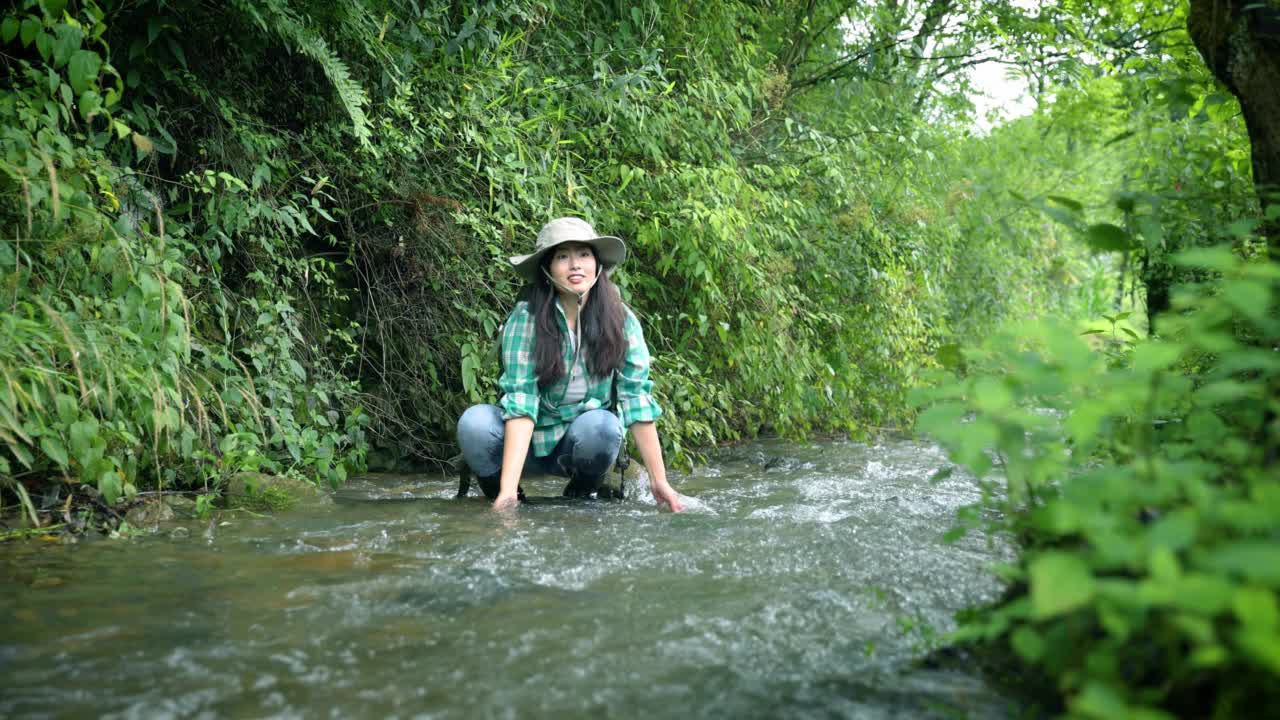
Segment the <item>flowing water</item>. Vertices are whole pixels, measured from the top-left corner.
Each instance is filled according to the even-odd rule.
[[[878,444],[761,442],[727,450],[673,484],[693,501],[685,514],[660,513],[642,491],[622,502],[546,501],[523,506],[512,516],[496,516],[479,497],[453,499],[455,486],[435,476],[372,476],[351,481],[332,506],[265,517],[231,513],[221,523],[193,522],[183,538],[160,535],[47,547],[21,542],[0,549],[0,717],[681,718],[989,718],[1015,714],[972,670],[925,668],[918,661],[953,624],[954,611],[993,598],[1000,589],[986,569],[1009,556],[1008,549],[971,536],[949,546],[939,540],[958,508],[977,499],[973,484],[958,475],[934,485],[927,478],[946,461],[936,447],[891,439]],[[550,479],[525,482],[531,494],[554,495],[559,486]]]

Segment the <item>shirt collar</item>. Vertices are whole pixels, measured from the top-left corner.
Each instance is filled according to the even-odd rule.
[[[561,298],[557,292],[554,298],[555,306],[558,312],[561,321],[562,329],[567,333],[569,329],[566,312],[565,313]]]

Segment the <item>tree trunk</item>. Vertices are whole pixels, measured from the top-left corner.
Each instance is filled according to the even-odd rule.
[[[1128,268],[1130,261],[1130,253],[1123,253],[1121,257],[1121,263],[1120,272],[1115,297],[1113,304],[1113,313],[1118,313],[1123,309],[1124,299],[1124,293],[1128,277]]]
[[[1255,188],[1262,206],[1280,202],[1280,0],[1190,0],[1188,23],[1189,34],[1209,67],[1240,101],[1251,145]],[[1280,423],[1273,405],[1268,404],[1256,440],[1264,449],[1263,467],[1272,467],[1280,463]],[[1274,262],[1280,262],[1280,216],[1262,225],[1270,256]],[[1270,391],[1273,398],[1280,389],[1273,381]]]
[[[793,32],[779,54],[777,64],[780,70],[789,75],[794,67],[802,62],[807,52],[810,40],[811,26],[816,6],[816,0],[808,0],[803,8],[798,9],[796,14],[790,22]]]
[[[934,34],[940,29],[947,15],[953,10],[954,0],[934,0],[925,11],[921,25],[912,41],[912,45],[918,54],[927,55],[927,47]]]
[[[1146,256],[1144,260],[1141,275],[1146,297],[1147,331],[1149,336],[1154,336],[1156,332],[1156,320],[1158,316],[1168,311],[1171,305],[1170,289],[1173,279],[1174,268],[1170,266],[1167,256],[1160,252],[1156,257]]]
[[[928,48],[929,44],[933,37],[942,27],[948,14],[953,10],[954,0],[934,0],[925,11],[921,25],[912,40],[912,47],[919,56],[926,57],[932,54]],[[933,69],[927,61],[922,61],[916,76],[920,79],[920,89],[913,105],[914,109],[918,113],[932,90],[931,84],[924,79]]]
[[[1188,32],[1208,66],[1239,100],[1251,142],[1254,183],[1263,207],[1280,201],[1280,95],[1280,0],[1189,0]],[[1263,230],[1273,259],[1280,261],[1280,217],[1264,224]]]

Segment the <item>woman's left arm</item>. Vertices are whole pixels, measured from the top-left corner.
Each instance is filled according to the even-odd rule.
[[[683,510],[683,503],[667,481],[663,457],[655,422],[663,413],[652,395],[652,382],[649,377],[650,358],[639,322],[631,311],[627,308],[624,328],[628,347],[623,366],[617,376],[617,408],[622,422],[631,432],[649,476],[652,493],[659,504],[665,503],[677,512]]]
[[[651,421],[636,421],[629,428],[641,455],[642,460],[650,479],[650,489],[655,499],[660,505],[665,503],[674,512],[682,512],[684,506],[679,496],[667,481],[663,456],[655,423]]]

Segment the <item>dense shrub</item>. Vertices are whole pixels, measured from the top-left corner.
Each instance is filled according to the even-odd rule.
[[[332,285],[332,262],[301,256],[294,244],[326,215],[327,196],[309,179],[272,180],[274,169],[268,158],[249,171],[207,165],[208,150],[180,146],[161,123],[157,105],[128,101],[140,71],[117,45],[114,54],[104,10],[87,2],[73,15],[65,2],[27,3],[5,15],[1,38],[12,53],[4,67],[4,93],[0,108],[0,213],[12,231],[0,243],[6,301],[0,315],[6,341],[0,348],[0,436],[8,451],[0,456],[0,474],[35,513],[24,487],[12,479],[59,475],[95,485],[109,503],[144,486],[218,485],[234,472],[256,469],[295,472],[336,484],[361,465],[365,444],[355,385],[342,371],[356,356],[349,329],[323,319],[336,293],[299,287],[298,280]],[[241,133],[237,142],[266,153],[270,138]],[[157,17],[141,31],[163,43],[164,20]]]
[[[1004,570],[1013,590],[1001,604],[975,616],[960,630],[959,638],[1001,642],[1048,676],[1062,696],[1070,718],[1251,717],[1258,708],[1274,706],[1280,667],[1280,424],[1280,265],[1252,257],[1247,243],[1239,248],[1189,250],[1171,259],[1212,279],[1175,292],[1172,311],[1159,319],[1161,338],[1136,340],[1119,333],[1104,335],[1099,347],[1091,347],[1071,329],[1046,324],[1021,329],[965,354],[963,376],[925,393],[931,404],[918,420],[981,482],[985,500],[965,513],[958,531],[976,527],[1021,541],[1021,560]]]

